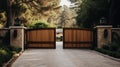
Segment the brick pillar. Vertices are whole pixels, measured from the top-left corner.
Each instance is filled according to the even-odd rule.
[[[24,31],[25,27],[23,26],[10,26],[10,42],[11,46],[18,47],[18,48],[22,48],[22,51],[24,51]]]
[[[97,30],[97,47],[100,48],[104,45],[108,45],[106,44],[111,43],[111,34],[112,26],[110,25],[98,25],[100,26],[96,26]],[[106,34],[105,32],[106,29]]]

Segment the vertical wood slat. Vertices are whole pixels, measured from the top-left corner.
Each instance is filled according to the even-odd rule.
[[[63,41],[64,39],[63,44],[63,48],[91,48],[92,47],[93,37],[92,30],[88,29],[84,29],[72,28],[64,28],[64,32],[63,33],[64,37]]]
[[[55,48],[55,41],[56,43],[55,38],[55,34],[56,36],[55,31],[57,31],[53,28],[46,28],[42,29],[31,29],[27,30],[27,47],[30,48]]]

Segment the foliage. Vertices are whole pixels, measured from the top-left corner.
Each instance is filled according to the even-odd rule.
[[[37,29],[42,28],[46,28],[50,27],[50,24],[44,21],[36,21],[38,22],[33,22],[27,26],[29,27],[27,28]]]
[[[3,63],[8,61],[8,59],[9,61],[11,57],[12,59],[12,53],[6,49],[0,49],[0,63]]]
[[[0,0],[0,12],[2,12],[6,10],[7,8],[7,4],[6,6],[7,0]]]
[[[109,49],[111,51],[118,51],[118,50],[120,47],[117,43],[111,43]]]
[[[14,54],[20,52],[21,50],[21,48],[16,48],[11,46],[7,46],[3,45],[5,46],[0,46],[0,66],[2,66],[2,64],[10,60]]]
[[[95,50],[108,55],[111,56],[115,57],[116,58],[120,58],[120,52],[115,52],[103,49],[96,48]]]
[[[78,15],[76,19],[79,26],[82,27],[88,28],[93,27],[93,26],[98,24],[101,17],[105,17],[108,18],[109,12],[109,4],[108,0],[70,0],[74,2],[79,1],[77,2],[81,5],[77,5],[80,6],[77,8],[79,8],[77,12]]]
[[[1,27],[0,28],[2,28],[6,22],[7,18],[6,19],[6,14],[3,10],[3,12],[0,12],[0,23]]]
[[[27,26],[27,24],[33,22],[31,21],[43,20],[50,23],[51,25],[55,26],[55,23],[58,22],[59,16],[60,16],[61,8],[59,5],[60,1],[61,0],[11,0],[13,1],[7,0],[0,0],[0,12],[3,11],[4,11],[8,14],[6,14],[7,18],[7,24],[6,24],[7,26],[12,25],[14,25],[14,22],[13,22],[16,17],[19,17],[24,25]]]
[[[109,44],[107,44],[102,46],[102,49],[113,51],[118,51],[118,50],[120,47],[120,45],[118,43],[114,42],[113,42]]]
[[[96,48],[95,50],[99,51],[100,52],[114,57],[119,58],[120,58],[120,45],[118,43],[114,42],[111,43],[106,45],[101,46],[103,47],[101,48]]]
[[[61,27],[76,27],[77,25],[75,19],[76,15],[75,11],[66,6],[65,5],[61,15],[61,20],[59,25],[61,25]]]
[[[60,1],[60,0],[55,1],[57,0],[28,0],[24,1],[22,0],[21,4],[22,2],[22,6],[23,5],[27,8],[26,12],[20,15],[19,17],[22,19],[23,17],[23,19],[28,21],[26,22],[28,23],[24,25],[27,25],[29,23],[33,22],[31,21],[36,21],[43,20],[49,23],[51,24],[49,25],[55,26],[55,24],[59,18],[58,19],[59,15],[60,12],[61,8],[59,5]]]
[[[25,6],[16,2],[15,1],[12,5],[12,9],[14,10],[16,16],[18,16],[22,13],[25,13],[27,9]]]
[[[103,45],[102,48],[108,50],[109,50],[109,46],[107,45]]]
[[[110,6],[110,15],[108,16],[110,16],[109,20],[110,18],[109,22],[114,26],[112,27],[118,27],[118,25],[120,25],[119,21],[120,23],[120,17],[119,19],[120,13],[120,6],[119,8],[120,4],[120,0],[109,0],[111,5]]]

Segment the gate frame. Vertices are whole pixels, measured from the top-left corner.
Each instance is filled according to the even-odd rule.
[[[30,48],[34,48],[45,49],[56,49],[56,28],[41,28],[37,29],[26,29],[25,32],[26,38],[25,36],[26,40],[25,38],[26,41],[25,49],[26,47],[26,49]],[[51,42],[52,43],[54,43],[54,47],[28,47],[29,43],[28,42],[27,36],[28,38],[27,32],[33,30],[49,30],[50,29],[54,30],[54,42]],[[50,43],[50,42],[38,42],[36,43],[45,44],[43,43],[47,44],[45,43]],[[34,43],[35,43],[35,42],[34,41]]]

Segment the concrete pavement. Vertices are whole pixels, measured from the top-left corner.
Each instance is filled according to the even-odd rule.
[[[12,67],[120,67],[120,62],[115,61],[105,57],[92,50],[76,49],[62,49],[62,48],[61,44],[63,44],[59,42],[58,44],[57,42],[57,48],[55,49],[29,49],[24,52],[13,64]]]

